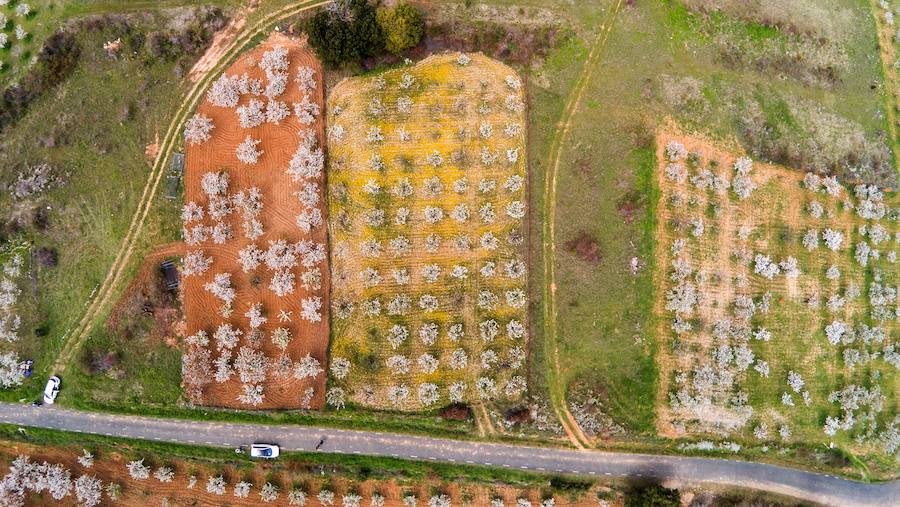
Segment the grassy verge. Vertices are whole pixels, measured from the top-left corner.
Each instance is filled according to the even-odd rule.
[[[344,428],[432,435],[463,439],[474,438],[471,422],[447,421],[439,417],[436,413],[412,414],[358,410],[351,408],[335,411],[315,411],[303,412],[299,411],[257,412],[207,408],[190,408],[173,405],[152,406],[142,403],[100,403],[81,397],[67,398],[60,396],[61,404],[75,409],[147,416],[212,421],[243,422],[261,424],[293,424],[313,426],[317,425]]]

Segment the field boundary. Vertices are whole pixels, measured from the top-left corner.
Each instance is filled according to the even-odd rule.
[[[572,118],[579,107],[584,93],[600,54],[605,47],[623,0],[616,0],[600,29],[591,49],[553,136],[548,158],[551,162],[545,177],[544,218],[544,250],[543,254],[544,270],[544,292],[545,352],[550,360],[547,369],[549,389],[551,404],[570,441],[579,449],[593,446],[592,440],[584,433],[569,410],[566,401],[565,387],[562,383],[560,375],[559,350],[557,338],[556,271],[555,265],[556,253],[555,223],[556,209],[556,187],[563,145],[571,128]]]

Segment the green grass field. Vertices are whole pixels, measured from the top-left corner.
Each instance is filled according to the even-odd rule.
[[[176,61],[150,61],[140,58],[111,60],[102,48],[102,44],[115,34],[100,30],[77,35],[82,51],[80,63],[67,81],[34,103],[25,117],[3,133],[3,145],[16,148],[2,150],[0,161],[9,171],[4,174],[5,182],[13,181],[18,173],[35,164],[46,162],[54,166],[62,183],[32,201],[33,205],[46,208],[48,225],[44,228],[27,223],[10,234],[37,247],[55,248],[59,254],[57,267],[32,266],[34,280],[26,292],[35,309],[23,314],[24,319],[21,346],[27,347],[28,357],[35,360],[36,376],[19,390],[0,392],[4,399],[14,399],[34,393],[41,383],[67,332],[76,324],[95,288],[105,276],[128,225],[137,202],[141,195],[150,164],[144,153],[146,145],[152,143],[158,131],[165,129],[182,93],[184,82],[176,72]],[[156,244],[177,239],[177,203],[160,199],[144,240]],[[8,214],[22,205],[4,192],[0,200],[0,207]],[[104,85],[97,86],[100,75]]]
[[[726,64],[712,40],[739,40],[750,47],[768,38],[787,44],[788,36],[750,22],[718,14],[707,18],[690,12],[676,1],[623,6],[581,108],[575,115],[573,133],[564,149],[557,208],[559,331],[561,373],[571,395],[588,385],[600,397],[606,412],[630,431],[629,440],[655,433],[653,405],[657,380],[653,351],[661,345],[649,309],[656,295],[650,285],[653,239],[647,230],[652,228],[653,191],[646,185],[648,166],[645,150],[653,143],[656,127],[667,116],[689,129],[696,129],[716,139],[737,139],[750,151],[765,144],[750,138],[742,121],[747,112],[762,107],[764,121],[786,140],[808,135],[804,129],[809,115],[830,113],[852,124],[846,128],[874,140],[883,128],[884,95],[880,88],[868,86],[881,80],[879,61],[868,56],[875,42],[874,25],[864,2],[837,2],[854,21],[845,24],[839,40],[848,62],[835,85],[812,85],[771,68]],[[564,246],[586,233],[599,246],[601,261],[593,263],[580,259]],[[637,275],[631,274],[630,263],[632,256],[640,260]]]

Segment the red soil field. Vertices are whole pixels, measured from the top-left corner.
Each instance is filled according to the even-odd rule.
[[[515,507],[517,498],[529,498],[533,507],[540,507],[541,497],[536,488],[518,488],[499,483],[487,484],[444,482],[434,479],[423,479],[412,485],[408,481],[402,486],[395,480],[350,481],[347,477],[330,472],[320,473],[310,465],[290,464],[286,467],[277,467],[270,463],[258,463],[251,469],[226,464],[169,457],[148,456],[143,463],[151,469],[151,477],[145,480],[134,480],[127,474],[126,465],[133,457],[114,452],[94,450],[95,458],[93,466],[87,469],[76,462],[82,451],[77,447],[51,447],[0,441],[0,478],[9,471],[9,464],[19,455],[28,456],[32,462],[64,465],[71,473],[72,480],[83,474],[90,474],[106,483],[115,481],[122,488],[119,500],[111,501],[104,491],[101,506],[111,505],[133,507],[156,505],[204,507],[221,506],[252,506],[265,505],[281,507],[289,506],[288,493],[293,484],[301,485],[307,496],[306,506],[324,507],[315,495],[325,487],[335,492],[334,507],[341,507],[343,495],[352,489],[363,498],[359,505],[369,506],[372,493],[377,492],[385,497],[384,507],[405,507],[403,497],[411,494],[417,497],[419,506],[427,506],[431,491],[440,491],[451,496],[453,506],[489,507],[491,498],[498,495],[504,498],[506,506]],[[594,487],[588,492],[573,498],[567,495],[556,495],[555,507],[594,507],[598,505]],[[53,500],[46,492],[43,497],[27,492],[25,506],[55,505],[65,507],[78,505],[74,490],[61,501]],[[221,474],[227,482],[225,495],[217,495],[206,491],[207,478]],[[279,497],[274,501],[264,504],[259,495],[260,488],[268,480],[279,486]],[[176,472],[173,481],[166,483],[159,482],[152,474],[161,465],[170,466]],[[235,485],[241,479],[253,484],[248,498],[238,498],[233,495]],[[198,480],[192,490],[187,485],[192,473]],[[610,507],[622,505],[620,500],[608,502]]]
[[[187,336],[204,329],[210,336],[209,350],[214,361],[218,354],[212,335],[220,324],[227,322],[245,332],[234,351],[248,344],[249,320],[244,315],[253,303],[261,302],[268,321],[259,328],[264,333],[258,345],[272,364],[282,353],[270,340],[272,329],[287,327],[293,337],[284,354],[295,363],[309,354],[326,367],[329,331],[329,288],[330,275],[327,258],[317,265],[322,274],[322,288],[310,293],[300,285],[300,275],[305,269],[298,265],[291,269],[295,276],[295,292],[279,298],[268,286],[274,272],[262,265],[254,272],[244,274],[238,261],[238,252],[251,242],[264,252],[272,240],[283,239],[292,244],[305,239],[324,244],[327,252],[327,231],[324,225],[306,234],[295,224],[295,218],[305,207],[294,194],[301,187],[286,173],[291,157],[299,146],[301,130],[312,130],[320,141],[324,136],[324,119],[321,113],[309,127],[302,125],[294,114],[276,124],[265,122],[254,128],[241,128],[235,108],[217,107],[205,99],[196,111],[212,119],[214,127],[208,142],[185,146],[185,202],[195,202],[205,208],[209,201],[201,188],[201,177],[208,172],[224,171],[230,175],[229,196],[254,186],[262,191],[263,208],[257,219],[263,224],[264,234],[254,242],[243,236],[241,212],[237,210],[224,218],[224,222],[231,224],[234,238],[222,244],[214,244],[211,239],[196,246],[188,246],[187,251],[199,249],[214,259],[212,265],[203,275],[182,277]],[[308,408],[321,408],[324,402],[325,373],[300,381],[291,376],[277,376],[271,370],[263,384],[265,400],[255,407],[239,402],[236,397],[242,392],[242,384],[236,373],[224,383],[211,382],[203,389],[202,404],[214,406],[251,409],[301,408],[305,391],[310,387],[316,389]],[[265,72],[258,65],[263,53],[279,46],[288,50],[289,80],[285,92],[276,98],[292,109],[293,103],[301,101],[303,95],[294,80],[299,66],[314,68],[317,86],[308,98],[323,108],[322,66],[302,39],[291,38],[276,32],[254,49],[244,54],[224,72],[228,75],[247,75],[267,83]],[[223,303],[204,288],[217,273],[231,273],[231,282],[237,293],[231,316],[224,320],[219,311]],[[248,135],[262,142],[257,146],[263,153],[256,164],[246,165],[236,158],[235,149]],[[313,296],[322,298],[321,321],[311,322],[301,319],[301,299]],[[319,207],[325,217],[324,174],[319,181],[320,198]],[[245,105],[253,98],[266,102],[266,96],[241,95],[238,106]],[[280,322],[278,316],[282,310],[291,313],[290,322]],[[211,227],[215,221],[205,215],[201,223]]]

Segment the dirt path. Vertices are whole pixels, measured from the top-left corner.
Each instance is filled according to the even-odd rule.
[[[247,16],[255,10],[257,6],[255,1],[241,7],[230,20],[226,26],[215,34],[209,47],[191,69],[188,75],[189,82],[195,83],[201,79],[206,73],[213,69],[227,52],[242,30],[246,22]]]
[[[168,127],[164,140],[144,187],[143,193],[115,259],[99,288],[95,293],[82,318],[62,345],[61,351],[52,369],[55,374],[62,374],[90,332],[95,321],[111,300],[115,288],[123,276],[152,205],[167,164],[181,131],[181,125],[187,114],[195,108],[212,79],[227,65],[229,60],[244,46],[251,42],[255,36],[268,30],[273,23],[306,10],[326,4],[327,1],[312,1],[287,6],[270,14],[248,29],[231,43],[229,49],[221,54],[218,63],[207,70],[205,76],[195,83],[186,95],[185,99]]]
[[[565,399],[565,386],[561,380],[557,336],[556,271],[555,267],[556,251],[555,229],[557,176],[561,162],[562,148],[568,137],[571,128],[573,116],[578,109],[590,78],[609,37],[617,14],[623,1],[617,0],[608,13],[592,46],[582,71],[569,98],[553,137],[548,157],[551,162],[545,178],[544,217],[544,266],[545,286],[544,290],[545,310],[544,321],[546,326],[545,341],[545,351],[553,366],[547,371],[550,387],[551,403],[570,441],[579,449],[592,446],[592,441],[582,430],[570,412]]]
[[[472,404],[472,414],[476,424],[479,436],[483,437],[487,435],[492,435],[496,433],[490,421],[490,419],[483,405],[480,401]]]

